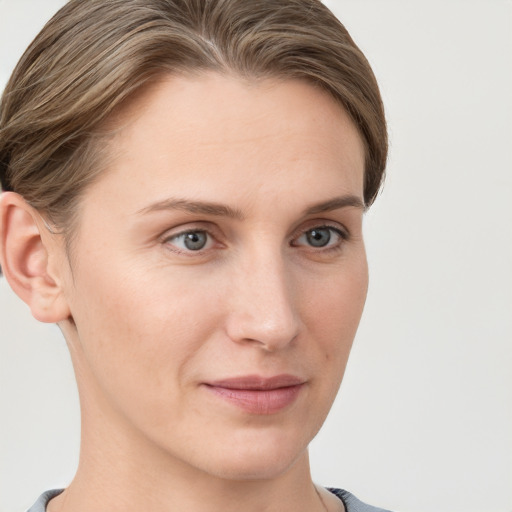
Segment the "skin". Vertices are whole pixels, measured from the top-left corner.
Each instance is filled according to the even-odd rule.
[[[213,74],[167,77],[135,97],[115,120],[119,130],[111,143],[112,159],[107,170],[85,193],[80,204],[79,226],[69,260],[61,236],[49,233],[39,217],[18,195],[9,192],[2,197],[2,263],[7,279],[41,321],[57,321],[67,338],[77,378],[82,410],[82,445],[78,473],[68,489],[50,503],[49,512],[93,510],[305,511],[343,510],[340,501],[322,489],[323,504],[311,481],[306,447],[323,423],[339,388],[367,293],[367,265],[362,234],[364,150],[360,136],[346,113],[325,93],[302,81],[263,80],[254,82]],[[253,414],[213,394],[205,382],[249,375],[268,377],[288,373],[301,379],[300,391],[293,403],[271,414]],[[189,250],[183,233],[207,239],[201,250]],[[314,228],[328,245],[320,247],[311,244]],[[196,203],[214,203],[215,208],[200,208]]]

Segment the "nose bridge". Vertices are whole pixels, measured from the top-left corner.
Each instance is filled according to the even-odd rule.
[[[276,350],[287,345],[297,336],[299,328],[299,319],[294,301],[292,276],[281,251],[264,249],[260,249],[256,251],[251,251],[250,257],[244,258],[240,264],[233,283],[231,311],[228,327],[230,337],[235,341],[250,341],[259,343],[264,348],[269,351]]]

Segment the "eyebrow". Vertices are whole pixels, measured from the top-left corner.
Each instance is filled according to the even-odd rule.
[[[198,214],[227,217],[238,220],[242,220],[244,216],[240,210],[234,209],[226,205],[212,202],[185,200],[187,199],[177,199],[171,198],[153,204],[136,212],[142,214],[165,210],[176,210],[183,211],[187,213]]]
[[[365,205],[361,198],[357,196],[353,195],[343,195],[345,196],[336,197],[318,204],[316,204],[306,209],[304,212],[305,215],[309,215],[321,213],[335,210],[348,207],[353,207],[365,210]]]
[[[178,210],[193,214],[201,214],[215,216],[232,218],[238,220],[244,220],[244,215],[240,210],[232,208],[226,205],[213,202],[197,201],[184,199],[170,198],[150,205],[138,211],[137,214],[145,214],[153,212],[169,210]],[[336,197],[320,203],[312,205],[304,210],[303,215],[310,215],[322,213],[348,207],[353,207],[365,210],[364,202],[357,196],[353,195],[343,195],[345,196]]]

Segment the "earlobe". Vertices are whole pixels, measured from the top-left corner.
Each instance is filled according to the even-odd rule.
[[[33,315],[38,321],[54,323],[64,320],[70,316],[69,308],[65,299],[59,277],[51,274],[49,262],[51,257],[56,257],[57,244],[51,244],[50,233],[42,233],[44,224],[40,214],[25,201],[20,195],[13,192],[5,192],[0,197],[0,260],[3,273],[14,291],[30,308]]]

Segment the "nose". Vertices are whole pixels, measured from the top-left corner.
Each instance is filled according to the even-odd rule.
[[[230,309],[227,320],[227,333],[231,340],[238,343],[252,343],[258,345],[265,351],[272,352],[285,348],[295,340],[300,330],[300,319],[296,306],[297,297],[294,293],[294,280],[282,257],[268,254],[269,255],[254,255],[245,265],[241,265],[238,271],[234,273],[230,292]]]

